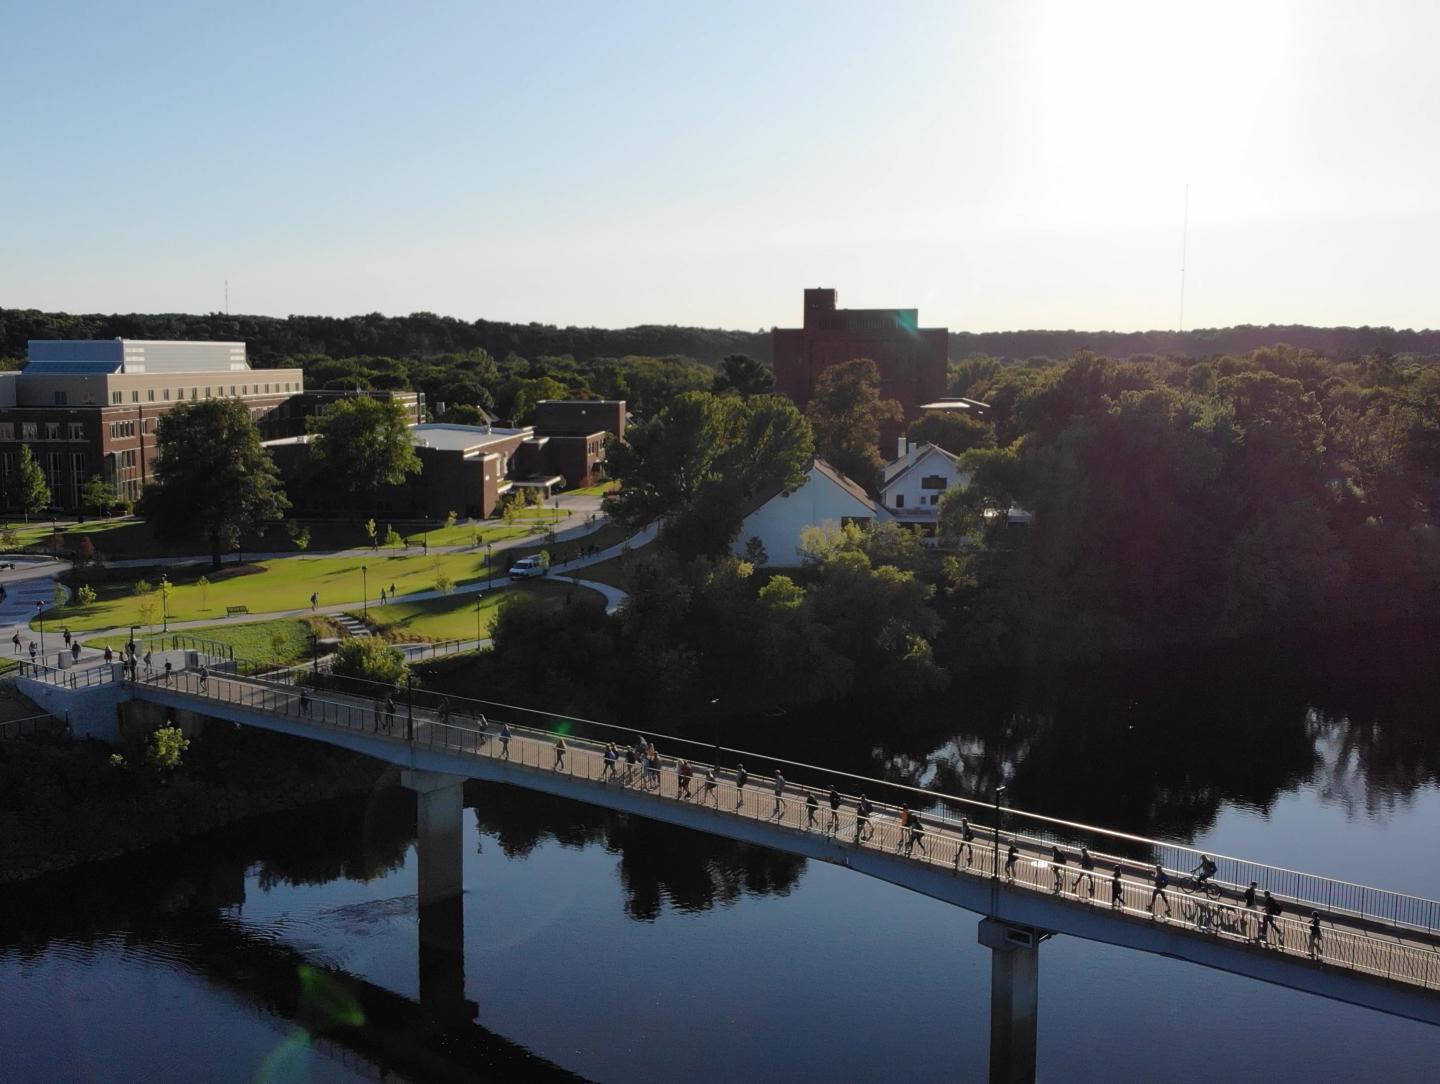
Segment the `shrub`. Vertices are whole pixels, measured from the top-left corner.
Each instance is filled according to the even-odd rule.
[[[387,644],[378,637],[356,637],[342,641],[337,650],[333,670],[338,675],[398,685],[405,679],[407,668],[405,658],[401,651]]]
[[[146,751],[146,759],[151,766],[163,771],[173,770],[180,765],[182,753],[191,745],[177,726],[164,726],[156,730],[152,735]]]

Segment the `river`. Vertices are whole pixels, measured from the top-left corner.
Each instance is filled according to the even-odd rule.
[[[404,1077],[471,1079],[961,1081],[985,1079],[989,957],[976,942],[976,916],[840,869],[501,787],[467,787],[463,953],[451,964],[475,1020],[444,1026],[413,1021],[418,990],[413,798],[393,790],[254,821],[202,838],[11,890],[0,903],[0,992],[7,1010],[0,1038],[0,1080],[331,1081]],[[1297,669],[1292,651],[1277,656],[1229,649],[1184,659],[1139,658],[1098,670],[957,684],[905,740],[888,741],[861,719],[833,728],[830,763],[983,796],[1003,773],[1019,806],[1195,841],[1199,846],[1418,894],[1440,897],[1434,674],[1416,658],[1335,669],[1322,647]],[[1041,948],[1039,1077],[1044,1080],[1432,1080],[1440,1058],[1440,1030],[1178,962],[1060,937]],[[815,745],[799,722],[774,747]]]

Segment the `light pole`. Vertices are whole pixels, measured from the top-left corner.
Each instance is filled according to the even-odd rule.
[[[168,633],[168,598],[172,588],[167,575],[162,575],[162,579],[160,583],[160,592],[162,596],[162,608],[163,622],[162,633]]]
[[[484,597],[477,595],[475,602],[476,630],[476,638],[477,644],[481,637],[481,604]]]
[[[368,571],[367,566],[361,565],[362,579],[362,616],[368,618]]]
[[[308,635],[312,642],[312,664],[313,672],[318,676],[318,634],[313,632]]]
[[[487,578],[487,592],[493,589],[493,567],[491,563],[491,541],[487,539],[485,542]]]
[[[37,612],[37,619],[41,640],[40,653],[43,660],[45,655],[45,648],[43,618],[43,612],[44,604],[43,600],[37,600],[35,604]]]
[[[720,716],[716,706],[719,702],[720,697],[713,698],[708,702],[714,717],[714,748],[713,765],[718,772],[720,765]]]
[[[998,895],[998,881],[1000,865],[1000,828],[1001,800],[1007,789],[1005,784],[997,784],[994,793],[994,860],[992,872],[991,915],[992,919],[997,911]]]

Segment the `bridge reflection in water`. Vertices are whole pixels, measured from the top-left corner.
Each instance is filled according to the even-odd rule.
[[[1184,960],[1433,1024],[1440,1024],[1440,902],[1218,855],[1218,896],[1177,888],[1200,858],[1191,848],[818,768],[656,735],[665,755],[658,773],[605,765],[605,743],[631,741],[634,732],[587,720],[563,719],[522,708],[419,694],[398,704],[363,695],[364,687],[324,688],[325,676],[187,652],[173,673],[124,682],[117,666],[84,678],[31,667],[22,678],[38,697],[117,701],[132,700],[313,739],[367,754],[403,767],[403,784],[416,792],[421,1003],[464,1013],[461,784],[471,778],[511,784],[844,866],[985,915],[978,936],[992,951],[991,1080],[1033,1080],[1038,1014],[1038,952],[1045,938],[1062,933]],[[1284,912],[1270,921],[1242,902],[1251,881],[1283,901]],[[720,769],[712,786],[703,776],[708,763],[728,757],[750,766],[749,781]],[[1173,880],[1158,915],[1152,909],[1156,863]],[[902,825],[894,810],[903,803],[923,813],[924,833]],[[1087,847],[1096,867],[1093,882],[1079,877],[1080,844]],[[846,792],[832,816],[827,790],[831,782]],[[864,817],[856,799],[862,794],[883,805]],[[1319,940],[1312,936],[1310,912],[1322,915]],[[677,755],[689,758],[695,774],[682,776]]]

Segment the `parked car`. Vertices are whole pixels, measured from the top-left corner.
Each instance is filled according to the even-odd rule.
[[[529,556],[518,560],[508,569],[511,580],[546,576],[547,568],[539,556]]]

